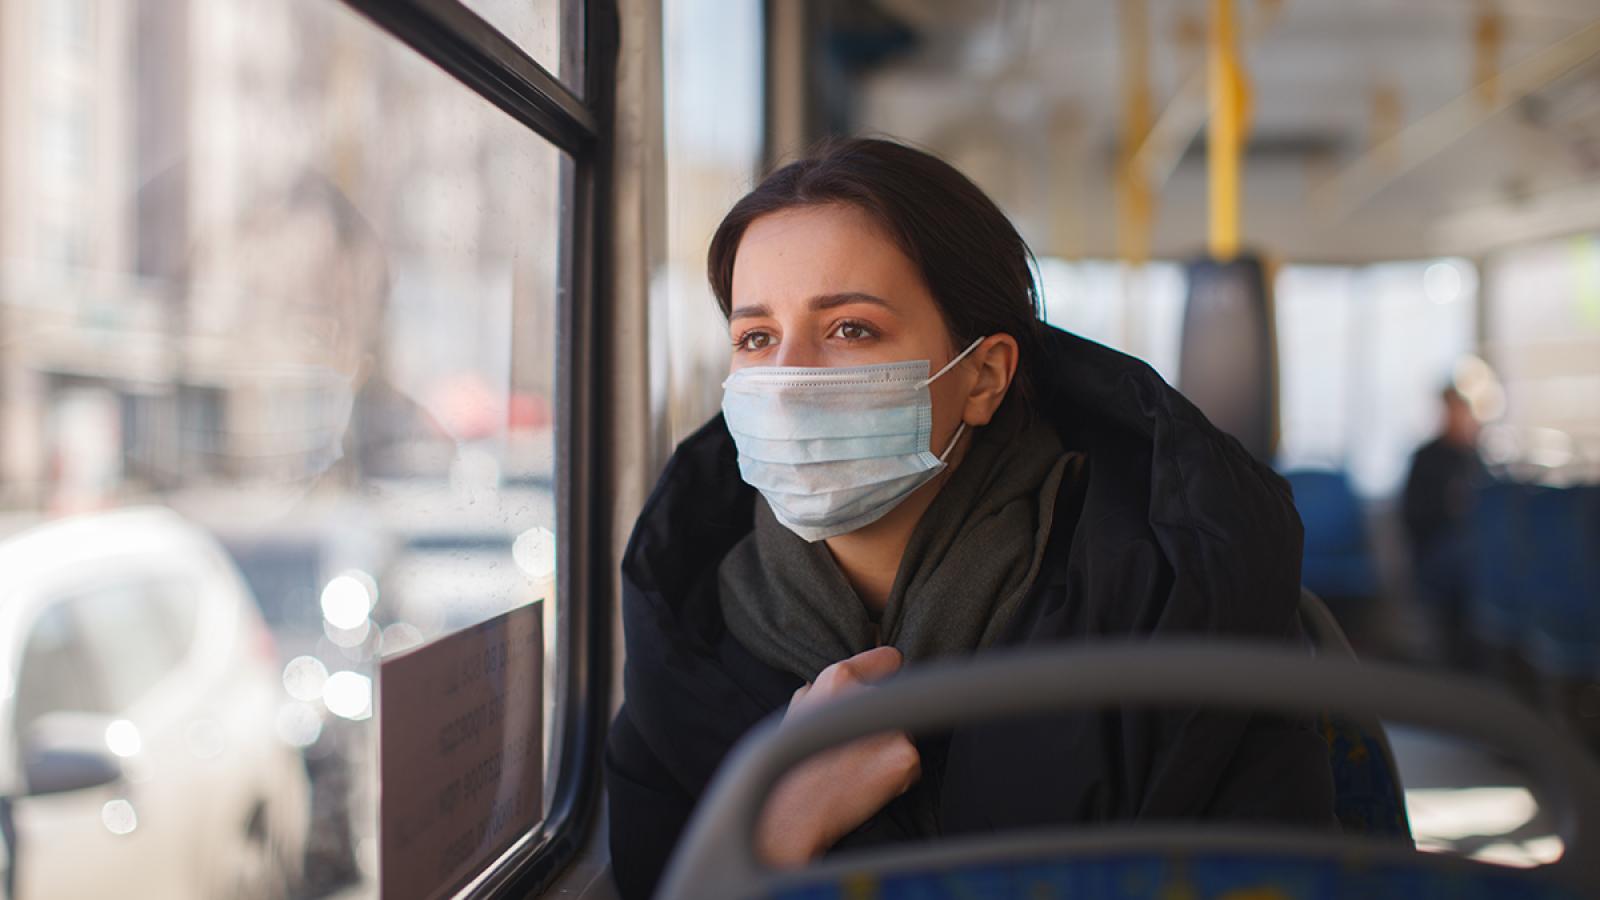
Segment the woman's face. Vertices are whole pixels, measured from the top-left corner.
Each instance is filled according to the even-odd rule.
[[[964,348],[956,347],[933,298],[915,265],[866,214],[852,206],[837,204],[789,209],[758,218],[748,226],[738,248],[733,271],[729,335],[733,345],[731,370],[752,366],[840,367],[928,359],[932,375]],[[930,385],[933,404],[933,452],[942,452],[954,432],[973,379],[969,358]]]

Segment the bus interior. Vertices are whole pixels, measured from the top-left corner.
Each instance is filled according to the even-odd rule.
[[[1561,0],[7,0],[0,4],[0,654],[0,897],[614,898],[602,759],[626,683],[619,566],[636,519],[676,447],[718,414],[729,367],[728,324],[706,279],[706,248],[725,213],[767,173],[836,137],[883,137],[934,153],[978,184],[1026,238],[1044,322],[1142,361],[1291,486],[1304,533],[1299,608],[1311,652],[1207,642],[1098,645],[929,666],[781,732],[768,722],[730,753],[663,875],[657,897],[1600,897],[1600,571],[1600,1]],[[797,871],[767,867],[751,842],[761,801],[784,770],[823,748],[873,732],[1121,704],[1181,704],[1313,714],[1330,750],[1343,834],[1232,831],[1199,823],[993,835],[832,856]],[[1476,473],[1465,492],[1433,465],[1442,453]]]

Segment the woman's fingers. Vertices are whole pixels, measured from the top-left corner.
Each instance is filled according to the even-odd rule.
[[[922,776],[920,755],[906,732],[888,732],[856,740],[816,755],[785,775],[766,804],[757,839],[765,857],[776,864],[798,864],[817,855],[907,790]],[[828,666],[813,681],[795,689],[786,716],[828,703],[832,699],[890,676],[902,666],[903,656],[893,647],[877,647]]]
[[[885,784],[892,785],[892,796],[900,796],[920,779],[922,773],[920,755],[909,735],[903,731],[879,736],[874,741],[872,760]]]
[[[812,683],[808,681],[795,690],[785,713],[785,721],[792,714],[797,711],[805,708],[805,699],[809,693]]]
[[[862,652],[842,662],[851,668],[863,682],[868,682],[879,680],[893,674],[901,667],[903,660],[901,652],[892,646],[881,646]]]
[[[920,755],[905,732],[891,732],[864,738],[817,754],[784,776],[769,797],[758,826],[757,842],[765,859],[776,865],[799,865],[818,855],[906,791],[922,777]]]
[[[814,683],[813,697],[817,700],[841,695],[859,687],[885,678],[899,669],[903,658],[896,648],[886,646],[869,650],[829,666],[820,673]]]

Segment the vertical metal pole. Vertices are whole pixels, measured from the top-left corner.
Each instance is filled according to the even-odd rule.
[[[1211,255],[1220,260],[1230,260],[1237,254],[1240,240],[1240,172],[1245,113],[1244,87],[1239,65],[1233,0],[1212,0],[1208,48],[1208,83],[1210,114],[1208,125],[1208,161],[1210,205],[1209,246]]]
[[[808,111],[811,101],[808,62],[812,17],[804,0],[767,0],[764,7],[765,55],[765,81],[763,170],[771,169],[794,158],[804,151],[811,138]]]
[[[1136,156],[1151,133],[1153,115],[1149,67],[1149,24],[1147,0],[1122,0],[1120,30],[1123,135],[1116,186],[1118,199],[1118,254],[1128,265],[1140,265],[1148,259],[1153,211],[1153,199],[1148,178],[1135,165]]]
[[[1499,98],[1499,79],[1500,59],[1505,37],[1504,21],[1495,9],[1485,3],[1476,20],[1473,41],[1473,89],[1484,109],[1494,109]]]

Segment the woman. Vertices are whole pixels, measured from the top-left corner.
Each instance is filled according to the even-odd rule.
[[[1039,323],[1028,248],[994,204],[952,167],[922,152],[881,140],[845,140],[775,172],[732,208],[710,244],[708,272],[734,347],[723,412],[679,446],[642,513],[624,558],[625,701],[610,734],[607,763],[613,871],[625,896],[650,893],[700,795],[733,742],[768,714],[812,708],[909,665],[996,648],[1079,639],[1201,635],[1296,640],[1301,530],[1286,484],[1216,429],[1143,363]],[[885,733],[817,756],[781,781],[763,814],[757,843],[772,862],[796,865],[831,849],[889,840],[1072,822],[1222,818],[1332,825],[1332,790],[1325,744],[1303,723],[1243,714],[1133,710],[1068,714],[958,729],[937,739]]]

